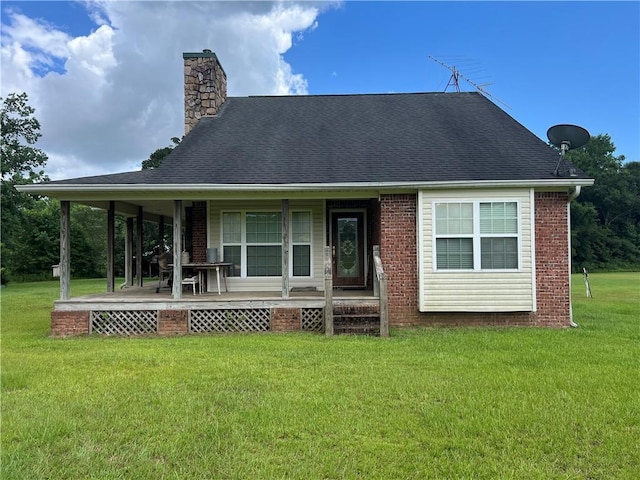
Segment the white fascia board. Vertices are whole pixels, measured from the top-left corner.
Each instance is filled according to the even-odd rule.
[[[450,181],[436,182],[379,182],[333,183],[329,184],[317,183],[281,184],[110,184],[32,184],[15,186],[21,192],[43,195],[60,196],[66,194],[76,195],[84,193],[93,194],[151,193],[180,194],[216,192],[285,192],[298,191],[303,192],[318,191],[334,191],[373,190],[382,191],[440,189],[497,188],[516,187],[545,188],[567,188],[581,186],[589,186],[594,183],[594,179],[576,179],[565,178],[561,179],[521,180]]]

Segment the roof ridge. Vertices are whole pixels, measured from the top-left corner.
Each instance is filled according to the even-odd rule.
[[[259,95],[237,96],[231,96],[227,98],[299,98],[322,97],[354,97],[377,96],[428,95],[466,95],[470,94],[477,95],[481,95],[476,91],[469,91],[467,92],[398,92],[376,93],[349,93],[327,94],[318,94],[296,95],[292,94],[288,95]]]

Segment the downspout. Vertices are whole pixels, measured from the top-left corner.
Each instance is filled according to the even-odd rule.
[[[580,195],[581,191],[581,187],[580,185],[576,185],[574,191],[569,194],[568,202],[570,203]]]
[[[572,264],[571,251],[572,253],[571,242],[571,218],[570,203],[574,200],[580,195],[581,191],[581,186],[577,185],[573,191],[569,193],[568,200],[568,214],[567,218],[568,226],[568,241],[569,249],[568,247],[569,263],[569,295],[570,317],[570,326],[574,328],[578,327],[579,325],[573,321],[572,300],[572,289],[571,284]]]

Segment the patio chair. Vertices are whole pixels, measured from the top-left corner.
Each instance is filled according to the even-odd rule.
[[[166,277],[167,279],[167,283],[164,288],[172,288],[173,266],[173,256],[169,253],[164,253],[158,256],[158,264],[159,274],[158,272],[159,282],[155,293],[159,293],[161,288],[163,288],[163,282]]]
[[[183,278],[181,283],[182,283],[183,288],[185,285],[191,285],[193,289],[193,295],[196,295],[196,286],[199,285],[199,275],[193,275],[195,276],[190,276]]]

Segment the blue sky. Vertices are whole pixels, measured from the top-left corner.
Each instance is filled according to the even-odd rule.
[[[499,106],[545,141],[547,128],[557,123],[575,123],[595,134],[608,132],[617,148],[616,154],[640,161],[640,2],[307,2],[274,4],[270,2],[2,2],[2,96],[17,89],[26,90],[41,122],[43,135],[40,145],[51,157],[46,171],[55,179],[136,169],[152,150],[169,144],[169,139],[182,133],[181,52],[210,48],[218,54],[228,76],[229,95],[374,93],[444,91],[452,73],[429,57],[435,57],[486,89]],[[461,90],[474,90],[473,86],[461,80]]]

